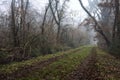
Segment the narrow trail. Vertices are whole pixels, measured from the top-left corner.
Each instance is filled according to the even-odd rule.
[[[91,47],[89,51],[87,52],[88,54],[85,58],[80,61],[80,58],[83,56],[76,55],[80,57],[76,60],[80,63],[77,63],[76,67],[71,70],[70,72],[66,73],[64,74],[66,75],[60,74],[56,74],[58,73],[63,70],[66,69],[65,67],[63,67],[56,73],[55,74],[55,75],[50,76],[50,77],[45,74],[46,75],[43,75],[44,79],[41,80],[53,80],[53,77],[57,79],[54,79],[55,80],[105,80],[109,79],[120,80],[120,76],[119,78],[120,72],[120,61],[114,57],[108,54],[101,51],[96,48]],[[19,69],[11,73],[5,73],[7,74],[3,73],[4,74],[0,73],[0,80],[21,80],[22,77],[23,79],[23,80],[27,80],[25,79],[23,78],[29,77],[30,77],[32,73],[33,77],[33,78],[36,77],[34,78],[38,77],[33,75],[37,75],[32,72],[38,72],[36,71],[41,70],[44,68],[48,69],[49,70],[49,68],[45,68],[48,66],[53,63],[63,59],[75,53],[79,54],[79,52],[83,49],[81,48],[82,49],[78,49],[71,51],[69,51],[58,56],[55,56],[46,60],[42,61],[40,61],[37,63],[35,63],[30,66],[19,67]],[[57,68],[50,67],[50,70],[56,70],[57,72]],[[41,79],[40,75],[41,75],[44,73],[40,72],[41,73],[37,76]],[[71,62],[74,59],[71,59],[71,56],[70,59],[67,60]],[[59,78],[56,78],[56,76],[56,75],[60,75],[60,76]],[[72,65],[73,64],[69,64],[67,68],[70,67],[70,65]],[[57,66],[59,66],[60,69],[60,65],[64,65],[62,64],[61,64]],[[83,52],[80,54],[84,54],[84,50]],[[32,80],[36,80],[37,79],[30,79]],[[54,73],[55,72],[51,73],[52,74],[54,74]],[[75,55],[74,58],[76,57]],[[64,60],[63,62],[65,63]],[[47,72],[50,73],[49,71]],[[62,76],[63,75],[63,77],[61,77]]]
[[[16,80],[18,78],[24,77],[28,76],[28,73],[32,73],[32,71],[37,71],[35,70],[41,69],[47,66],[56,61],[58,61],[58,60],[63,58],[67,56],[67,54],[74,53],[78,51],[79,51],[79,50],[80,49],[73,51],[69,53],[61,55],[62,56],[57,56],[44,61],[42,61],[36,64],[34,64],[31,66],[27,66],[19,68],[20,69],[12,73],[8,74],[0,74],[0,80]]]
[[[103,80],[99,78],[99,74],[100,74],[97,69],[96,64],[97,60],[96,57],[97,53],[96,55],[96,50],[94,47],[91,51],[91,54],[85,59],[83,61],[78,67],[79,68],[75,68],[77,69],[72,72],[73,73],[68,74],[67,78],[65,79],[70,80]]]

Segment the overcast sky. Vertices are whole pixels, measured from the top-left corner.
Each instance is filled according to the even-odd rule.
[[[79,3],[79,0],[70,0],[70,2],[68,4],[69,9],[68,7],[69,16],[73,18],[76,23],[79,22],[80,18],[82,20],[87,16],[83,9],[81,7]],[[45,5],[48,1],[49,0],[29,0],[33,3],[31,4],[35,6],[33,7],[39,10],[43,9]],[[88,0],[82,0],[82,1],[85,7],[86,6],[87,8],[88,4]]]
[[[79,0],[70,0],[70,2],[68,4],[68,9],[67,10],[69,14],[68,13],[69,17],[73,18],[74,22],[76,23],[80,23],[80,21],[84,19],[84,17],[85,19],[87,15],[86,14],[82,8],[81,7],[79,3]],[[48,0],[30,0],[31,4],[33,8],[38,10],[39,11],[40,11],[45,8],[45,4],[48,3]],[[6,10],[6,8],[8,8],[10,4],[11,0],[0,0],[0,5],[1,5],[0,9],[2,10]],[[82,1],[85,7],[86,6],[87,8],[88,4],[88,0],[82,0]],[[7,5],[3,5],[3,3],[5,4]]]
[[[70,2],[68,4],[68,9],[67,10],[69,14],[68,16],[72,17],[74,20],[74,22],[78,23],[80,19],[81,20],[82,20],[87,16],[83,9],[81,7],[79,3],[79,0],[70,0]],[[30,0],[31,4],[33,8],[38,9],[38,11],[42,11],[40,10],[44,9],[46,3],[48,3],[48,0]],[[0,0],[0,6],[1,4],[0,9],[5,10],[7,9],[5,8],[8,8],[11,1],[12,0]],[[85,7],[86,6],[87,8],[88,4],[88,0],[82,0],[82,1]],[[3,3],[7,5],[2,5]]]
[[[73,17],[73,21],[69,22],[70,23],[74,22],[74,24],[77,24],[75,25],[80,24],[80,20],[81,21],[85,18],[87,17],[86,11],[85,13],[84,11],[81,7],[79,3],[79,0],[70,0],[70,2],[68,4],[68,9],[67,10],[69,14],[68,14],[72,19]],[[38,10],[39,11],[40,11],[45,8],[45,4],[49,1],[47,0],[30,0],[31,4],[33,8]],[[4,10],[3,11],[7,9],[5,8],[9,8],[9,7],[11,0],[0,0],[0,10]],[[94,39],[95,32],[93,31],[91,31],[90,35],[91,33],[91,39],[93,42],[91,43],[97,43],[92,40],[93,39]],[[83,3],[85,7],[88,7],[88,0],[82,0]],[[3,3],[5,4],[7,5],[3,5]]]

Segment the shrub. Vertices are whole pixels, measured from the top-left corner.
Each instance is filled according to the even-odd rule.
[[[118,39],[116,39],[111,45],[109,49],[110,53],[114,55],[120,56],[120,40]]]

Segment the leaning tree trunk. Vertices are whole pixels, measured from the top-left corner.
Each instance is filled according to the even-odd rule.
[[[102,35],[102,36],[106,43],[107,47],[109,47],[111,43],[109,39],[107,37],[103,31],[101,27],[97,21],[91,14],[84,6],[81,0],[79,0],[81,6],[88,15],[92,18],[95,23],[94,29],[101,35]]]

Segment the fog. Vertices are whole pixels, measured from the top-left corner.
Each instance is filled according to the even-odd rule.
[[[72,26],[74,27],[79,27],[78,25],[83,21],[85,21],[83,20],[89,16],[86,14],[86,13],[81,7],[78,0],[70,0],[67,4],[67,13],[66,11],[67,16],[69,19],[64,22],[67,23],[74,25]],[[30,0],[30,6],[34,9],[38,11],[39,13],[43,13],[42,12],[45,8],[46,4],[48,4],[48,0]],[[96,32],[93,30],[95,29],[93,29],[88,32],[85,27],[86,26],[81,26],[79,29],[83,32],[88,34],[89,38],[90,38],[90,42],[91,44],[95,44],[97,43],[94,38],[96,36]],[[95,4],[99,1],[95,0],[82,0],[83,3],[86,8],[89,9],[89,10],[91,13],[96,10],[93,10],[96,8],[93,8],[97,6]],[[0,8],[1,12],[2,10],[4,13],[8,13],[9,12],[8,8],[9,10],[11,0],[1,0],[0,3],[1,7]],[[63,0],[60,0],[60,1],[62,5]]]

